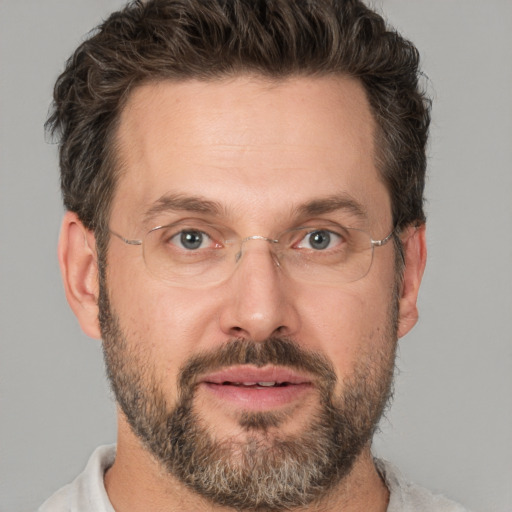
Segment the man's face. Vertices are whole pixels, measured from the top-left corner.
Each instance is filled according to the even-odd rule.
[[[344,284],[300,280],[276,264],[268,241],[256,239],[245,242],[243,255],[226,278],[213,284],[167,281],[148,271],[140,246],[128,246],[114,236],[108,250],[101,314],[107,364],[123,413],[120,421],[129,422],[148,448],[175,474],[181,470],[171,461],[180,456],[199,465],[195,447],[221,461],[241,490],[250,483],[250,475],[271,466],[282,482],[284,466],[307,467],[306,473],[320,472],[307,485],[326,490],[347,472],[368,442],[388,395],[393,367],[397,320],[395,256],[392,242],[376,250],[370,271],[359,280]],[[375,166],[374,123],[362,86],[354,80],[335,78],[298,78],[277,82],[241,77],[224,81],[146,84],[134,91],[122,113],[118,133],[119,178],[110,220],[111,229],[129,239],[142,239],[151,228],[183,220],[216,225],[242,238],[258,235],[271,238],[299,225],[330,222],[366,230],[374,240],[382,239],[393,229],[389,196]],[[251,505],[274,507],[299,504],[291,498],[269,501],[262,497]],[[223,504],[242,505],[216,496],[211,489],[202,493]],[[181,435],[185,441],[181,455],[170,437]],[[177,474],[200,493],[203,483]],[[309,501],[321,491],[308,489],[301,494]]]

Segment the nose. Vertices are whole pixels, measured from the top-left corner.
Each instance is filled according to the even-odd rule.
[[[236,269],[226,285],[226,298],[221,315],[220,326],[223,332],[231,337],[249,339],[253,341],[263,341],[271,336],[291,336],[297,332],[300,326],[300,318],[293,300],[293,285],[280,268],[271,251],[272,240],[262,237],[251,237],[245,241],[237,258]]]

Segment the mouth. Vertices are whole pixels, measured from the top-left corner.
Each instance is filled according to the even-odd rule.
[[[267,367],[259,368],[247,365],[243,365],[224,369],[205,376],[200,380],[199,385],[216,400],[220,401],[223,405],[232,406],[243,410],[260,411],[271,410],[291,404],[302,398],[306,393],[311,391],[314,387],[311,377],[287,368],[277,367]]]

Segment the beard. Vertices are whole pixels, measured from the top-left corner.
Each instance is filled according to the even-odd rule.
[[[154,365],[141,344],[130,344],[121,327],[119,319],[110,305],[104,280],[100,280],[99,316],[107,374],[117,401],[134,433],[164,469],[196,493],[214,504],[240,510],[287,510],[308,505],[327,497],[350,472],[357,458],[368,445],[391,396],[397,334],[397,313],[396,300],[389,314],[389,323],[380,333],[381,338],[359,358],[351,375],[343,379],[340,393],[335,392],[337,378],[332,364],[321,354],[306,350],[291,339],[274,337],[258,343],[245,339],[233,339],[217,349],[193,357],[180,368],[177,385],[177,400],[171,405],[153,369]],[[195,407],[196,386],[200,375],[223,367],[248,364],[260,367],[270,364],[306,371],[314,377],[319,400],[310,420],[300,432],[292,435],[278,432],[280,424],[288,419],[284,413],[241,411],[238,421],[244,434],[241,438],[219,439]]]

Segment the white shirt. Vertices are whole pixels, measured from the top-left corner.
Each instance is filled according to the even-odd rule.
[[[115,445],[99,446],[91,456],[84,471],[71,483],[60,489],[39,508],[37,512],[116,512],[109,500],[104,484],[104,475],[106,471],[114,462],[116,450]],[[469,512],[464,507],[439,495],[434,495],[429,491],[407,481],[393,465],[381,460],[376,460],[377,468],[383,477],[390,492],[390,499],[387,512]]]

